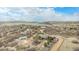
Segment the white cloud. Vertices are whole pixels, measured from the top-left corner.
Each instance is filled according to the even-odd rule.
[[[19,7],[12,8],[8,8],[4,7],[6,8],[0,8],[0,20],[3,20],[1,21],[6,20],[4,21],[13,20],[19,20],[32,21],[78,21],[79,20],[79,16],[78,18],[79,14],[77,13],[75,13],[71,15],[67,15],[60,13],[55,12],[54,8],[40,8],[28,7],[24,8],[26,7],[22,8],[21,7],[17,8]]]
[[[2,8],[1,6],[0,11],[0,13],[5,13],[9,12],[9,9],[7,8]]]

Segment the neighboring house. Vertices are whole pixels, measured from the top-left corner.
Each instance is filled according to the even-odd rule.
[[[27,36],[22,36],[24,37],[19,37],[19,40],[23,40],[27,39]]]
[[[43,39],[47,39],[49,36],[45,34],[39,34],[39,37]]]
[[[39,37],[43,39],[47,39],[46,40],[50,38],[51,38],[54,43],[56,43],[59,39],[57,37],[53,36],[54,37],[44,34],[39,34]]]
[[[56,43],[59,39],[55,37],[51,37],[53,38],[53,43]]]

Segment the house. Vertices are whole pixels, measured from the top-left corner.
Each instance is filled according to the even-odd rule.
[[[39,37],[43,39],[47,39],[49,36],[45,34],[39,34]]]
[[[23,40],[27,39],[27,36],[22,36],[24,37],[19,37],[19,40]]]
[[[45,29],[47,27],[43,26],[42,25],[41,29]]]
[[[53,43],[56,43],[59,39],[56,37],[52,37],[53,41]]]

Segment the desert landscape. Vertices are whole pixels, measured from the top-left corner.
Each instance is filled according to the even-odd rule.
[[[78,51],[79,49],[79,22],[1,22],[0,27],[0,51]]]

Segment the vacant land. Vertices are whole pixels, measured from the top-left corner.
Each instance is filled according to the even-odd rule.
[[[4,22],[6,23],[1,23],[0,26],[0,50],[3,51],[48,51],[52,50],[57,51],[55,50],[64,51],[78,51],[79,49],[79,23],[77,22],[47,22],[37,23],[39,22],[35,23],[30,22],[32,23],[25,22],[27,23],[10,23]]]
[[[64,37],[64,41],[60,48],[58,49],[61,51],[79,51],[79,26],[78,22],[67,22],[69,23],[65,22],[63,23],[61,22],[59,23],[54,23],[56,24],[51,23],[51,26],[45,29],[45,32],[51,35],[51,34],[58,35]]]

